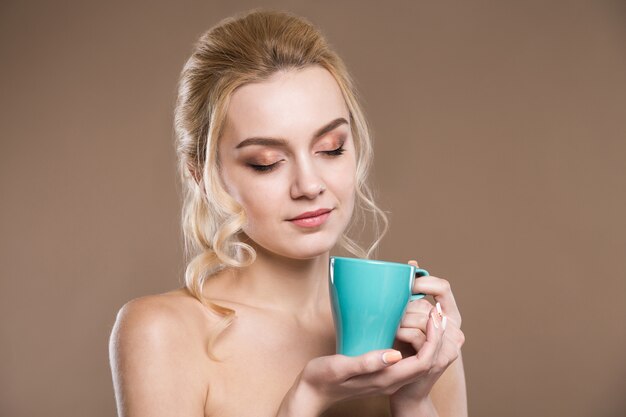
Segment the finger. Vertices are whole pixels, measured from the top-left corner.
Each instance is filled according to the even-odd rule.
[[[424,298],[415,300],[409,302],[406,309],[406,313],[421,313],[427,316],[429,311],[431,310],[433,306],[431,302]]]
[[[461,318],[458,309],[450,284],[447,280],[433,276],[423,276],[415,278],[412,290],[415,293],[422,293],[432,295],[437,303],[439,302],[445,315]]]
[[[464,342],[464,335],[462,331],[451,324],[448,324],[444,332],[442,340],[442,344],[437,354],[436,361],[441,369],[445,368],[459,356],[461,348]]]
[[[400,324],[400,328],[410,328],[423,330],[425,333],[426,329],[426,325],[428,320],[428,312],[424,313],[408,313],[404,315],[402,319]]]
[[[399,341],[410,344],[411,346],[416,352],[420,350],[426,341],[426,336],[424,332],[420,329],[408,328],[399,328],[396,334],[396,339]]]
[[[429,361],[434,362],[436,355],[442,344],[445,330],[443,325],[437,313],[436,308],[433,308],[430,313],[427,325],[426,341],[423,348],[418,354],[418,359],[423,359],[427,362]]]
[[[447,297],[452,295],[451,285],[447,280],[431,275],[424,276],[417,276],[414,281],[412,291],[420,291],[427,294],[431,295],[436,298],[440,298]]]
[[[459,328],[455,326],[455,324],[448,319],[446,329],[444,334],[446,341],[445,339],[444,343],[451,343],[459,352],[465,341],[465,335],[463,331]]]
[[[415,267],[419,267],[418,262],[415,260],[412,260],[408,261],[408,264],[414,265]]]
[[[342,355],[336,355],[339,357],[336,364],[335,375],[341,375],[344,379],[348,379],[358,375],[369,374],[379,371],[403,359],[399,351],[390,349],[385,350],[378,350],[369,352],[355,357],[351,357]]]

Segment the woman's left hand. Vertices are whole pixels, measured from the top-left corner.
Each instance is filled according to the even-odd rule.
[[[430,392],[436,381],[450,364],[458,358],[461,347],[465,340],[464,334],[460,329],[462,320],[449,283],[444,279],[433,276],[423,276],[415,279],[413,287],[413,293],[422,293],[433,296],[437,304],[439,304],[442,317],[446,317],[446,325],[442,344],[436,360],[439,364],[436,378],[423,379],[403,386],[390,396],[390,402],[393,409],[407,409],[419,406],[422,402],[427,401]],[[409,302],[397,333],[394,348],[400,351],[403,357],[416,355],[426,340],[426,332],[429,315],[434,307],[426,298]],[[409,261],[409,263],[418,266],[417,261]]]

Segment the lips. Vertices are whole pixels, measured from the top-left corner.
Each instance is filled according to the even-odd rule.
[[[296,218],[289,220],[292,224],[298,227],[307,229],[311,230],[316,229],[320,227],[325,224],[331,214],[331,210],[327,209],[322,209],[312,212],[308,212],[302,214]],[[305,217],[307,216],[313,216],[311,217]]]
[[[296,217],[287,220],[289,220],[290,221],[317,217],[323,214],[325,214],[331,211],[333,209],[324,208],[313,211],[306,212],[301,214]]]

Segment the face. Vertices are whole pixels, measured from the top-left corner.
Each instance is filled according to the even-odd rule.
[[[227,113],[227,121],[218,146],[222,180],[227,191],[245,210],[248,220],[242,231],[256,244],[275,254],[298,259],[312,258],[332,249],[349,223],[354,208],[356,160],[348,110],[339,87],[332,75],[325,69],[315,66],[299,70],[281,71],[265,82],[243,85],[232,94]],[[293,220],[303,215],[307,219]]]

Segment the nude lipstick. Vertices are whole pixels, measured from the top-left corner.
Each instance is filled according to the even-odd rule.
[[[288,220],[298,226],[309,228],[317,227],[321,225],[326,222],[331,213],[332,209],[320,209],[315,211],[307,212],[303,213],[294,218]]]

